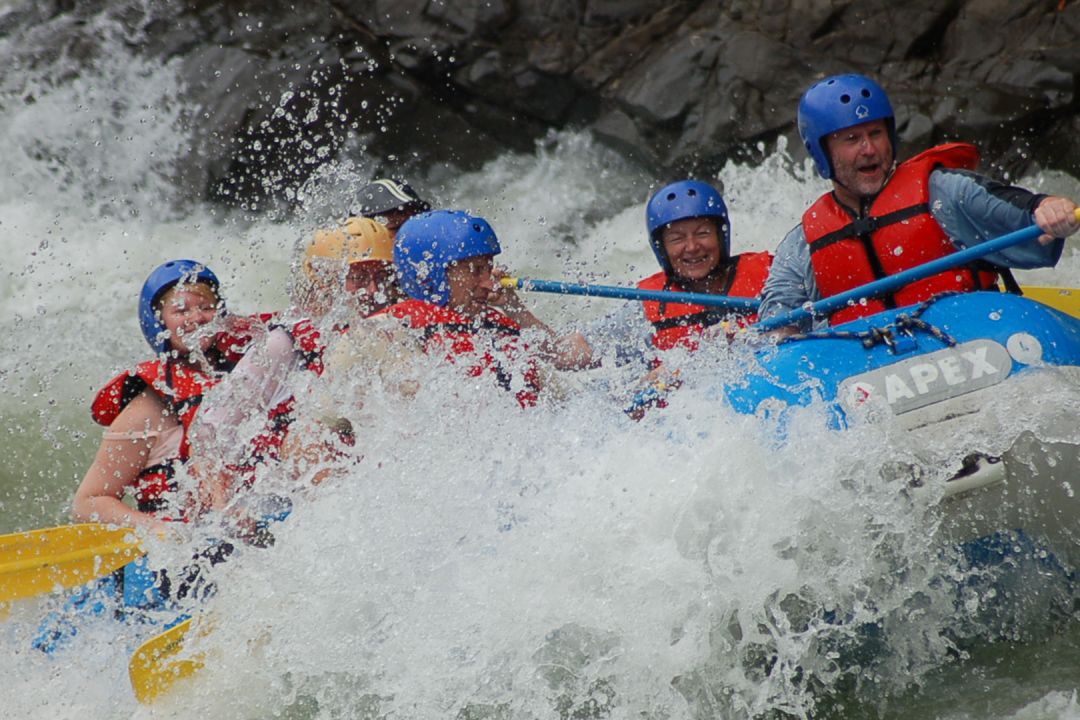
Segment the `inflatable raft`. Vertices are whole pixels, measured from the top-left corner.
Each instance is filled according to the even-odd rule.
[[[887,311],[818,332],[794,337],[758,353],[756,367],[738,382],[724,386],[727,401],[738,411],[776,423],[783,434],[798,409],[818,406],[827,425],[840,430],[867,421],[890,422],[909,433],[914,446],[954,447],[953,467],[908,467],[910,485],[922,487],[925,476],[946,472],[943,507],[950,511],[943,532],[961,542],[997,533],[1021,530],[1050,544],[1061,557],[1080,564],[1080,501],[1073,492],[1080,487],[1080,448],[1072,434],[1078,432],[1075,419],[1080,410],[1080,320],[1026,297],[1004,293],[978,292],[941,296],[917,306]]]

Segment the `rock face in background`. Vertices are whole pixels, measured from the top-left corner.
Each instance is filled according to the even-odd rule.
[[[28,2],[0,16],[0,33],[35,33],[43,40],[24,68],[56,53],[92,56],[102,16],[120,19],[137,51],[179,64],[191,113],[193,148],[179,172],[193,196],[246,204],[290,195],[316,167],[344,150],[384,159],[386,171],[425,167],[445,161],[467,168],[509,148],[526,149],[549,128],[585,127],[662,176],[708,171],[734,156],[754,155],[756,145],[787,134],[796,157],[803,157],[793,126],[798,97],[814,79],[854,70],[875,76],[891,94],[906,155],[947,138],[977,141],[998,171],[1020,172],[1034,166],[1080,172],[1080,2],[1073,0],[732,0],[313,0],[309,2],[192,0],[182,3],[99,2]]]

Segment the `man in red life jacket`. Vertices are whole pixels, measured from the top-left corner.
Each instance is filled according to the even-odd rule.
[[[498,291],[493,259],[502,249],[488,221],[461,211],[436,211],[414,216],[401,226],[394,247],[394,261],[402,291],[410,298],[384,311],[418,333],[425,354],[440,353],[455,364],[463,365],[471,377],[490,375],[502,388],[513,391],[522,407],[536,404],[541,387],[538,370],[530,355],[539,352],[560,369],[575,369],[589,365],[588,346],[579,334],[559,339],[509,291]],[[533,349],[521,338],[522,330],[536,330]],[[515,367],[521,376],[515,378]]]
[[[894,112],[884,89],[865,76],[851,74],[827,78],[809,87],[799,103],[798,118],[799,132],[821,176],[832,181],[833,189],[805,211],[801,222],[781,242],[764,289],[759,314],[763,320],[919,265],[1035,223],[1046,233],[1040,238],[988,256],[984,265],[953,269],[907,285],[886,296],[854,304],[833,313],[826,321],[836,324],[890,308],[922,302],[941,292],[993,288],[1001,268],[1028,268],[1052,266],[1059,260],[1065,238],[1080,229],[1073,200],[1038,194],[1005,185],[974,173],[980,159],[974,146],[955,142],[934,147],[896,166],[897,136]],[[810,328],[810,319],[799,328],[785,328],[780,335]],[[1009,275],[1005,284],[1015,286]]]
[[[351,217],[339,228],[317,231],[305,249],[303,268],[317,298],[329,297],[330,302],[307,302],[307,310],[319,309],[320,315],[304,319],[288,327],[273,327],[262,347],[248,355],[214,394],[210,405],[194,429],[199,451],[200,492],[204,508],[220,508],[233,496],[241,477],[246,485],[254,478],[254,467],[266,460],[277,461],[294,415],[294,371],[322,374],[325,343],[354,323],[402,299],[392,267],[393,236],[384,225],[368,218]]]

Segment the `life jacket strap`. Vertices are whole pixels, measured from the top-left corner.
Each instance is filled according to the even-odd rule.
[[[813,253],[846,239],[863,236],[868,236],[883,227],[901,222],[929,212],[929,203],[920,203],[879,216],[867,216],[855,219],[847,225],[835,231],[826,234],[810,243],[810,252]]]

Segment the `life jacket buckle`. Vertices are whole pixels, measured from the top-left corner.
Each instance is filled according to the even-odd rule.
[[[870,235],[879,229],[880,225],[879,218],[872,215],[868,215],[854,220],[851,224],[851,231],[853,236],[859,236]]]

